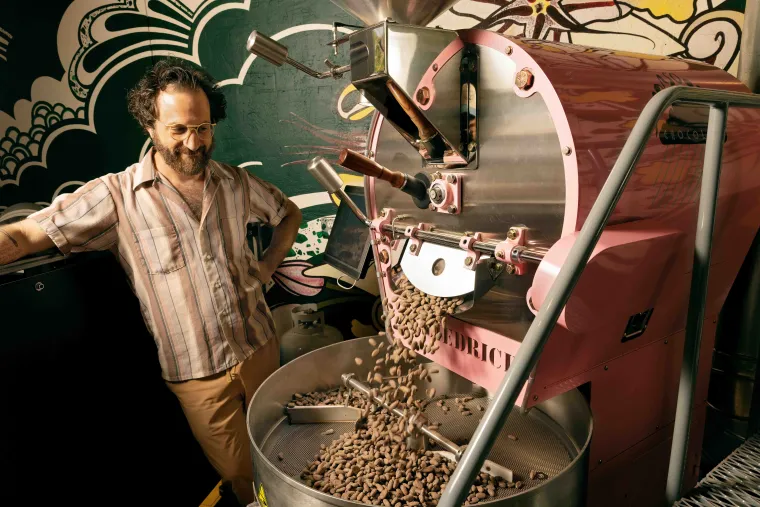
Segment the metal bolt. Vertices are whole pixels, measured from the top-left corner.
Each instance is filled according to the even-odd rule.
[[[417,251],[417,246],[416,244],[412,244],[410,247],[410,251],[414,253],[415,252]]]
[[[442,174],[438,171],[434,171],[431,176],[433,180],[440,179],[442,178]]]
[[[605,372],[606,371],[609,369],[608,365],[605,365],[604,368]]]
[[[496,251],[496,257],[500,259],[503,259],[505,257],[505,253],[503,251],[499,250],[500,251]]]
[[[567,156],[571,154],[572,152],[572,148],[569,146],[564,146],[562,149],[562,151],[563,155]]]
[[[448,208],[448,212],[451,214],[455,214],[457,211],[457,207],[454,205],[450,205]]]
[[[664,344],[668,345],[666,344],[668,344],[668,340],[666,338],[664,341]]]
[[[464,234],[464,236],[471,237],[475,234],[471,231],[465,231]]]
[[[381,211],[381,215],[384,217],[387,216],[387,209],[382,209]]]
[[[515,84],[519,89],[524,90],[528,90],[533,86],[534,82],[534,77],[531,71],[527,69],[523,69],[517,73],[515,77]]]
[[[506,267],[506,273],[510,275],[514,274],[516,271],[516,270],[515,266],[511,264],[507,264]]]
[[[538,399],[538,395],[533,395],[533,401],[537,401]]]
[[[468,145],[468,151],[472,152],[476,150],[477,146],[475,142],[470,142]]]
[[[513,48],[511,46],[507,46],[505,49],[505,51],[507,55],[511,55],[513,52]]]
[[[439,68],[437,63],[434,63],[432,66],[432,70],[435,71],[439,70],[437,69]]]
[[[389,258],[389,255],[387,251],[385,250],[381,250],[379,253],[380,260],[383,264],[388,262]]]
[[[444,197],[444,193],[442,189],[437,185],[433,185],[435,186],[431,187],[428,193],[430,200],[435,203],[439,204],[443,201]]]
[[[602,464],[602,459],[599,459],[598,462],[598,464]]]
[[[494,265],[494,269],[497,271],[501,271],[503,268],[503,264],[499,263],[497,263]]]
[[[422,87],[417,91],[416,98],[417,102],[422,105],[427,105],[430,101],[430,90],[426,87]]]
[[[507,234],[508,239],[511,240],[516,240],[519,235],[518,229],[510,228]]]
[[[467,257],[465,260],[465,265],[467,266],[471,266],[473,262],[473,261],[472,257]]]
[[[428,209],[432,211],[436,209],[436,207],[433,203],[429,204]]]
[[[35,285],[35,290],[38,291],[38,292],[43,290],[45,286],[44,285],[42,282],[37,282]]]
[[[451,184],[455,184],[457,182],[457,178],[456,175],[452,174],[448,174],[446,177],[446,179],[447,183]]]

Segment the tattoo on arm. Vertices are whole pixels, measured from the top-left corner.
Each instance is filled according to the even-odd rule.
[[[13,244],[17,249],[19,246],[17,242],[10,234],[5,231],[1,229],[0,228],[0,233],[8,237],[8,238]]]

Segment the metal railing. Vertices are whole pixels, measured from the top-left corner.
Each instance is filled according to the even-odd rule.
[[[470,486],[496,440],[496,436],[506,421],[526,380],[538,361],[542,350],[629,180],[659,118],[673,103],[702,105],[710,107],[697,225],[692,279],[676,415],[665,496],[669,506],[680,498],[684,475],[702,331],[715,211],[728,106],[760,108],[760,95],[678,86],[659,91],[643,109],[564,263],[528,331],[517,354],[493,399],[480,422],[439,503],[439,507],[460,507],[467,496]]]

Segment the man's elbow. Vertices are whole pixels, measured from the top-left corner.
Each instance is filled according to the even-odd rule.
[[[287,217],[293,222],[300,226],[303,217],[302,213],[300,209],[292,200],[288,200],[288,206]]]

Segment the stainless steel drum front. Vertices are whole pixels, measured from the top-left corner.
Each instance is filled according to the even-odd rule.
[[[248,426],[256,475],[256,492],[262,487],[269,507],[356,506],[365,504],[340,499],[307,487],[299,477],[303,469],[319,451],[321,444],[328,445],[341,434],[353,430],[353,423],[306,424],[290,425],[284,414],[284,409],[295,393],[329,390],[341,385],[340,374],[353,371],[361,378],[369,371],[367,366],[355,366],[354,357],[361,357],[368,366],[372,348],[367,338],[348,341],[323,348],[305,355],[284,366],[264,382],[252,399],[248,412]],[[587,467],[588,446],[592,431],[592,420],[587,401],[575,390],[540,404],[524,414],[514,409],[488,458],[513,470],[516,477],[524,483],[523,489],[500,489],[496,497],[480,504],[496,507],[507,506],[583,506]],[[465,417],[455,411],[443,412],[434,402],[428,406],[426,413],[430,420],[441,423],[440,432],[459,445],[467,444],[482,414],[478,406],[486,407],[490,396],[483,389],[443,368],[437,368],[432,384],[439,396],[453,397],[474,396],[468,403],[473,415]],[[541,472],[547,476],[539,480],[529,480],[530,470]],[[326,429],[334,429],[334,434],[324,435]]]

